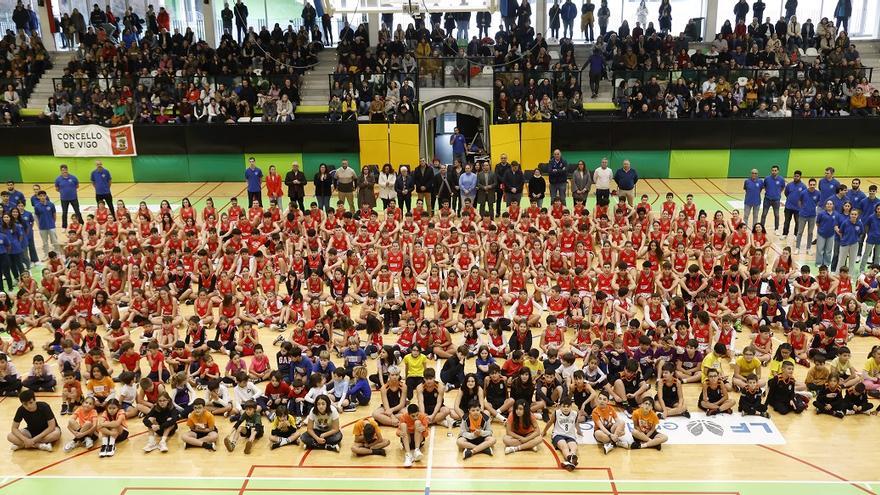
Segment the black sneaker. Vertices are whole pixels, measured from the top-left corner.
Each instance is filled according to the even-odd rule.
[[[691,413],[690,415],[689,411],[684,411],[682,414],[682,416],[688,419],[692,418],[691,417]]]
[[[188,299],[185,303],[185,305],[190,306],[194,305],[194,300],[192,299]]]
[[[216,451],[216,448],[214,443],[212,442],[206,442],[201,446],[205,449],[211,451]]]
[[[493,449],[490,447],[482,451],[481,452],[481,453],[489,456],[493,456],[494,454]]]
[[[279,448],[281,446],[279,442],[272,442],[270,446],[270,450],[275,450]]]
[[[636,440],[634,440],[630,445],[630,449],[633,450],[640,449],[641,447],[641,442]]]
[[[463,459],[466,460],[473,456],[473,451],[470,449],[464,449],[463,454]]]
[[[571,457],[570,461],[573,465],[577,466],[578,464],[578,460],[579,460],[577,455],[572,455],[569,457]]]
[[[109,445],[105,445],[107,444],[103,445],[102,445],[99,453],[99,457],[105,457],[108,452],[109,448]]]
[[[60,414],[61,415],[65,415],[69,414],[69,407],[67,403],[63,403],[61,407]]]
[[[192,447],[194,447],[188,443],[184,443],[184,449],[187,450],[191,448]]]
[[[652,448],[654,448],[659,451],[663,450],[662,449],[662,444],[657,444],[657,445]]]

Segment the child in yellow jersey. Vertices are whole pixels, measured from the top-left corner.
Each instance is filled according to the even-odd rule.
[[[270,448],[273,450],[286,445],[299,445],[299,438],[305,430],[304,428],[298,431],[296,425],[296,418],[290,414],[286,405],[279,405],[276,409],[269,438],[270,442]]]
[[[192,402],[193,411],[188,415],[187,426],[191,429],[180,436],[185,444],[185,448],[196,447],[200,447],[210,451],[215,451],[215,444],[219,437],[215,423],[213,414],[207,410],[205,400],[201,398],[197,398]]]
[[[759,387],[764,387],[766,384],[766,380],[761,379],[762,362],[756,356],[756,350],[753,345],[748,345],[743,350],[742,355],[737,358],[733,365],[733,377],[732,382],[736,390],[741,390],[747,387],[747,377],[753,374],[758,378]]]
[[[631,449],[648,448],[654,448],[660,451],[662,443],[668,442],[668,437],[658,431],[659,423],[659,419],[654,410],[654,400],[650,397],[645,397],[642,401],[639,408],[633,412],[632,420],[634,427],[632,433],[634,440],[631,445]]]

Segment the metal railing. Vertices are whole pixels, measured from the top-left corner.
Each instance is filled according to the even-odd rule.
[[[350,83],[352,84],[354,89],[359,92],[362,89],[364,80],[367,81],[374,95],[378,94],[382,96],[386,95],[390,85],[393,81],[397,81],[401,88],[405,85],[412,87],[414,95],[413,101],[419,101],[419,88],[417,72],[400,72],[390,72],[382,74],[344,73],[332,73],[328,75],[328,80],[331,98],[335,94],[343,98]]]
[[[770,68],[739,68],[735,69],[723,68],[700,69],[664,70],[615,70],[609,71],[609,77],[613,84],[613,98],[618,98],[618,86],[621,81],[626,81],[628,88],[637,80],[643,85],[653,77],[663,86],[674,83],[680,78],[689,83],[694,83],[699,87],[712,76],[725,78],[732,86],[741,78],[752,80],[762,79],[766,76],[777,83],[781,92],[792,82],[803,83],[806,79],[816,83],[827,83],[837,78],[845,79],[850,75],[855,76],[857,80],[865,76],[871,82],[873,75],[873,67],[854,68],[848,67],[832,67],[817,69],[808,67],[804,69],[796,67]]]

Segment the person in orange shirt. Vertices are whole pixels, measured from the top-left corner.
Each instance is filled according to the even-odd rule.
[[[623,438],[625,430],[625,423],[619,419],[617,412],[609,403],[609,397],[607,392],[602,392],[597,398],[597,404],[592,413],[592,417],[594,424],[594,437],[598,442],[602,444],[606,455],[617,446],[624,448],[629,448],[631,444]]]
[[[649,448],[655,448],[661,451],[661,445],[668,441],[668,437],[658,431],[659,423],[659,419],[654,409],[654,399],[650,397],[645,397],[640,404],[640,408],[633,412],[632,419],[634,427],[632,434],[634,440],[631,445],[630,449]]]
[[[95,406],[95,401],[94,397],[86,397],[83,402],[73,413],[68,425],[68,429],[74,437],[64,445],[64,451],[69,452],[82,445],[88,450],[93,446],[95,439],[95,433],[97,426],[98,415]]]
[[[400,421],[397,433],[401,440],[405,453],[404,467],[411,467],[413,463],[422,460],[423,454],[420,449],[427,435],[427,430],[429,423],[427,415],[420,412],[418,404],[414,403],[410,403],[407,407],[406,412],[399,417]]]
[[[205,409],[205,400],[201,398],[196,398],[192,404],[192,412],[188,415],[187,422],[190,431],[182,433],[181,438],[185,444],[185,448],[194,447],[200,447],[211,451],[215,451],[215,444],[219,437],[214,419],[214,415]]]
[[[120,402],[116,399],[108,399],[105,404],[105,410],[98,420],[98,426],[97,430],[102,444],[99,457],[112,457],[116,452],[116,444],[124,441],[128,438],[127,419],[126,413],[120,408]]]
[[[352,452],[357,456],[375,455],[386,456],[385,448],[390,445],[390,441],[382,437],[381,432],[376,422],[373,418],[369,417],[360,420],[356,422],[353,429],[353,433],[355,437],[354,443],[351,448]]]

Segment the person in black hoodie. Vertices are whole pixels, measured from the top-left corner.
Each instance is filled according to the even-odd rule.
[[[817,391],[816,400],[812,403],[817,410],[817,414],[828,414],[840,418],[844,418],[847,407],[847,403],[843,396],[843,391],[840,386],[839,378],[836,374],[832,374],[823,388]]]
[[[543,200],[545,196],[547,184],[544,178],[541,174],[540,167],[536,167],[533,174],[529,179],[528,186],[528,194],[529,202],[536,202],[540,209],[543,205]]]
[[[303,213],[305,211],[304,202],[304,188],[307,183],[306,175],[299,169],[299,164],[296,162],[292,162],[291,169],[285,176],[284,182],[288,189],[288,197],[290,198],[291,204],[296,204]]]
[[[177,431],[177,423],[178,415],[171,398],[166,392],[161,392],[158,397],[156,403],[150,412],[146,416],[143,422],[150,433],[150,437],[147,444],[144,448],[144,452],[150,452],[157,449],[163,452],[167,452],[167,439]]]

